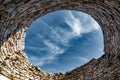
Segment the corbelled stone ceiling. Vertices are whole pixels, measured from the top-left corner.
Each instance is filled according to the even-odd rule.
[[[120,0],[0,0],[0,80],[29,80],[120,80]],[[86,64],[71,71],[66,73],[62,73],[50,74],[46,72],[39,69],[33,65],[29,63],[25,52],[24,51],[24,41],[27,29],[28,29],[30,25],[33,21],[41,16],[45,15],[47,13],[57,10],[62,10],[64,9],[81,11],[86,13],[92,16],[99,24],[100,25],[103,32],[104,38],[104,50],[105,54],[101,57],[98,59],[93,59],[89,62]],[[2,77],[4,76],[5,78]]]

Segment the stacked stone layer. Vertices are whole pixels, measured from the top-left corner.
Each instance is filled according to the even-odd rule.
[[[5,76],[11,80],[120,80],[120,0],[0,0],[0,74]],[[84,12],[92,16],[99,24],[100,25],[103,32],[104,38],[104,50],[105,54],[97,60],[95,59],[92,60],[86,64],[71,71],[63,74],[63,73],[50,74],[43,71],[39,69],[33,65],[28,62],[27,57],[24,51],[24,41],[26,33],[27,30],[32,22],[36,19],[46,14],[47,13],[58,10],[62,10],[64,9],[75,10]]]

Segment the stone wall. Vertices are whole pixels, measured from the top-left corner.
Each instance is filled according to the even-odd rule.
[[[120,80],[120,0],[0,0],[0,74],[3,75],[11,80],[61,80],[111,80]],[[60,9],[66,9],[82,11],[92,16],[99,24],[100,25],[103,32],[104,38],[104,50],[105,54],[97,60],[95,59],[92,60],[86,64],[71,71],[71,72],[64,73],[51,74],[44,72],[28,62],[26,54],[24,52],[24,40],[26,33],[27,29],[28,29],[30,24],[36,19],[52,11],[58,10],[62,10]]]

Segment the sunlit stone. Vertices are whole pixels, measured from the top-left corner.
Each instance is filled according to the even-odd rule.
[[[9,79],[3,75],[1,73],[0,76],[0,80],[11,80]]]

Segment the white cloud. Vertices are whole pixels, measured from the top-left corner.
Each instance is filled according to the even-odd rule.
[[[28,49],[30,50],[41,51],[46,50],[48,49],[42,48],[41,48],[34,46],[24,46]]]
[[[68,11],[68,17],[67,15],[65,22],[66,20],[66,22],[71,28],[76,36],[77,36],[81,35],[81,31],[82,29],[81,24],[78,18],[75,18],[71,11]]]
[[[49,51],[50,51],[51,54],[52,52],[52,56],[54,53],[54,56],[60,54],[62,54],[64,51],[65,50],[61,48],[55,44],[50,42],[51,41],[45,40],[44,42],[46,46],[47,46]]]
[[[45,56],[40,57],[38,56],[30,56],[29,59],[30,62],[37,66],[43,66],[45,64],[50,63],[57,58],[54,56],[47,55]],[[51,55],[52,55],[52,54],[51,53]]]
[[[38,34],[37,36],[39,36],[39,39],[40,37],[46,46],[46,48],[39,48],[35,47],[37,48],[33,47],[29,47],[27,48],[33,49],[38,51],[42,50],[46,50],[47,52],[47,54],[39,58],[40,57],[32,56],[29,58],[30,62],[31,62],[36,65],[38,66],[42,66],[47,63],[51,63],[53,60],[57,59],[57,55],[59,55],[63,53],[64,53],[64,49],[63,49],[57,45],[53,43],[52,44],[49,40],[45,40],[42,36]]]
[[[69,42],[73,37],[73,36],[72,32],[68,31],[67,30],[62,28],[59,26],[51,26],[44,22],[45,21],[40,20],[40,22],[42,22],[47,28],[45,29],[51,29],[49,30],[49,34],[48,34],[50,38],[51,36],[51,39],[57,43],[59,43],[65,46],[69,46]],[[54,28],[53,29],[53,27],[54,27]]]
[[[30,49],[33,49],[38,51],[45,50],[47,51],[47,54],[39,58],[40,57],[31,56],[29,59],[31,63],[32,61],[32,63],[37,65],[38,66],[42,66],[47,63],[51,63],[53,60],[57,59],[57,56],[64,53],[66,50],[66,49],[58,45],[59,44],[68,48],[71,45],[69,44],[72,39],[76,37],[81,37],[83,33],[88,33],[94,30],[98,30],[100,26],[93,20],[90,21],[90,23],[86,24],[83,25],[80,20],[80,17],[75,17],[71,11],[67,11],[66,13],[65,22],[70,26],[71,30],[72,31],[65,30],[67,29],[62,28],[59,26],[55,26],[49,25],[45,22],[40,20],[40,21],[37,22],[44,24],[43,25],[45,26],[43,27],[44,26],[40,27],[45,29],[43,30],[46,31],[45,33],[37,34],[34,33],[38,38],[41,41],[47,46],[44,48],[30,47],[32,46],[27,47]],[[77,57],[77,59],[84,62],[88,62],[89,60],[83,57]],[[83,19],[85,22],[84,18],[86,19],[88,18],[86,17],[91,18],[90,16],[82,14],[83,15]],[[52,41],[51,41],[47,38],[44,37],[44,35],[50,36],[48,37],[51,38]],[[81,14],[80,12],[79,16]],[[56,43],[53,43],[54,42]]]
[[[76,17],[75,17],[71,11],[67,11],[66,14],[65,20],[66,22],[71,28],[72,29],[75,36],[80,36],[84,33],[88,33],[94,31],[92,30],[96,30],[100,29],[100,27],[98,23],[93,19],[92,20],[91,16],[87,15],[88,14],[80,13],[78,11],[78,15],[80,17]],[[87,20],[87,19],[91,21],[88,21],[91,23],[86,23],[85,20]],[[83,15],[82,16],[82,17],[82,19],[80,19],[81,16],[80,16],[79,15]],[[84,24],[80,22],[83,21],[84,21]]]
[[[84,63],[88,62],[90,60],[84,57],[79,56],[77,57],[76,58],[76,59],[83,62]]]
[[[73,21],[66,21],[68,25],[72,28],[73,31],[76,36],[80,36],[81,35],[81,31],[82,29],[81,24],[79,20],[80,19],[76,19],[72,22]]]
[[[96,21],[92,20],[92,24],[91,24],[95,30],[101,29],[100,28],[100,26]]]

